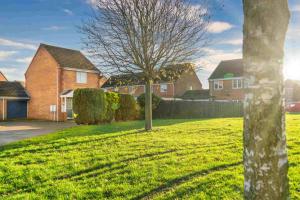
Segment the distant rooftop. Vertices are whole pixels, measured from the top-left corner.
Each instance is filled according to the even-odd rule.
[[[233,59],[235,60],[231,60],[221,61],[220,63],[214,71],[209,78],[210,79],[220,79],[229,78],[242,77],[243,75],[244,70],[243,69],[243,60],[241,59]]]

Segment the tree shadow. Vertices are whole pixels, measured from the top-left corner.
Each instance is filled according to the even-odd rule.
[[[72,174],[61,176],[55,178],[56,180],[69,179],[76,176],[81,176],[81,175],[89,173],[95,171],[105,168],[109,168],[115,165],[126,163],[138,160],[138,159],[149,158],[156,156],[162,155],[175,152],[179,150],[169,150],[165,151],[152,153],[148,153],[141,156],[124,159],[116,162],[113,162],[102,164],[97,165],[93,167],[78,171]]]
[[[14,150],[26,147],[30,145],[42,145],[40,144],[52,145],[51,147],[41,148],[27,149],[20,152],[16,154],[7,154],[0,157],[1,158],[8,156],[17,156],[23,153],[34,153],[39,151],[43,151],[52,149],[56,150],[63,147],[70,146],[92,142],[96,142],[101,141],[108,139],[115,138],[136,134],[151,133],[151,132],[144,131],[144,121],[131,121],[129,122],[116,122],[111,124],[107,124],[95,126],[86,126],[86,125],[69,128],[59,131],[55,133],[50,133],[46,135],[38,136],[34,138],[28,139],[21,141],[8,144],[0,147],[0,152],[8,151],[13,149]],[[154,120],[154,126],[161,127],[184,123],[198,121],[209,120],[211,119],[165,119],[161,120]],[[71,142],[69,143],[61,144],[57,140],[76,137],[91,136],[97,136],[100,135],[108,135],[107,137],[103,137],[96,139],[87,140]],[[113,134],[120,132],[127,132],[133,130],[137,131],[121,134],[109,136]],[[155,132],[159,130],[154,129]]]
[[[242,164],[242,162],[238,162],[230,164],[225,164],[221,165],[208,169],[206,169],[194,172],[191,173],[174,179],[170,180],[165,183],[164,183],[158,187],[153,189],[149,191],[139,195],[132,199],[135,199],[133,200],[146,199],[151,199],[156,195],[162,192],[165,192],[170,190],[174,187],[183,183],[189,180],[200,176],[204,176],[208,174],[212,173],[216,171],[220,171],[227,168],[237,166]]]

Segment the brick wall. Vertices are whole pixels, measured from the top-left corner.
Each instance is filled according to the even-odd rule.
[[[120,86],[115,89],[113,88],[106,88],[107,91],[112,91],[117,92],[123,94],[130,94],[136,97],[140,96],[141,94],[145,93],[145,87],[142,85],[138,85],[134,86]],[[152,87],[153,88],[152,90],[154,94],[161,97],[172,98],[174,95],[174,84],[172,83],[166,83],[167,87],[167,91],[166,92],[162,92],[160,89],[160,84],[153,84]]]
[[[28,105],[28,118],[33,119],[54,120],[54,115],[50,111],[50,105],[57,105],[57,101],[59,100],[57,87],[58,85],[58,79],[59,67],[56,62],[48,52],[43,48],[39,48],[36,54],[25,75],[26,82],[25,83],[26,89],[29,94],[30,98]],[[59,106],[56,107],[59,108]]]
[[[7,81],[6,77],[0,72],[0,81]]]
[[[233,89],[232,86],[232,80],[223,80],[223,89],[221,90],[215,90],[214,87],[214,81],[210,80],[212,81],[209,81],[210,95],[214,97],[215,97],[216,100],[244,100],[244,90],[243,88],[239,89]]]
[[[196,73],[192,69],[192,71],[187,72],[182,75],[174,84],[175,88],[175,97],[180,97],[187,91],[192,89],[193,90],[200,90],[202,89],[202,85]]]
[[[78,72],[71,70],[62,70],[61,79],[61,92],[65,90],[69,90],[71,89],[73,90],[79,88],[99,88],[99,80],[100,78],[98,73],[87,73],[87,83],[77,83],[76,78],[76,73]]]

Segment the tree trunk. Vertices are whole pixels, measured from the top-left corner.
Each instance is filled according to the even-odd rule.
[[[245,17],[244,26],[244,45],[243,49],[245,81],[248,86],[246,90],[244,108],[245,108],[244,123],[244,199],[284,200],[289,198],[289,190],[287,173],[288,171],[288,163],[286,145],[285,122],[285,113],[283,96],[284,92],[283,67],[284,44],[290,15],[287,0],[243,0]]]
[[[151,89],[152,85],[152,81],[151,80],[147,80],[146,82],[145,101],[145,130],[148,131],[152,130],[152,93]]]

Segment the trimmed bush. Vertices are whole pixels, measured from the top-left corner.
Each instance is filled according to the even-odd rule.
[[[116,110],[120,107],[120,98],[118,93],[112,92],[107,92],[105,93],[106,97],[107,104],[106,115],[106,121],[110,123],[115,119]]]
[[[137,101],[140,107],[140,112],[141,118],[144,118],[145,116],[145,93],[141,94],[137,99]],[[157,109],[159,105],[162,100],[160,97],[152,93],[152,109],[153,111]]]
[[[105,120],[106,110],[106,99],[104,91],[99,89],[77,89],[74,91],[73,100],[73,109],[74,113],[75,121],[78,124],[97,124],[104,121]]]
[[[120,99],[120,105],[116,112],[115,119],[118,121],[122,121],[133,120],[137,118],[137,104],[133,96],[128,94],[121,94],[119,95]]]

